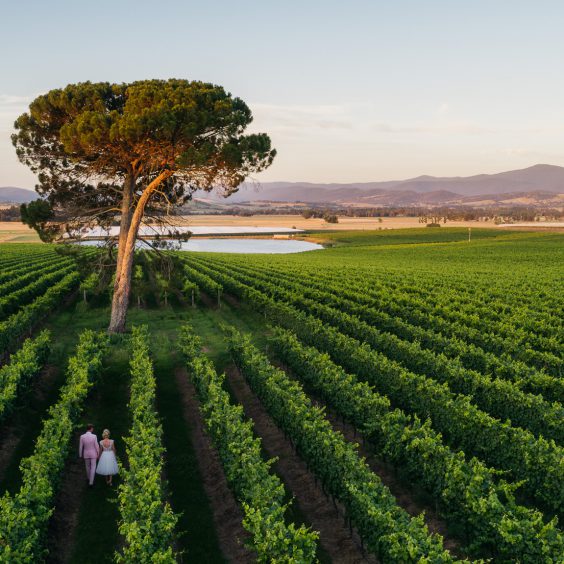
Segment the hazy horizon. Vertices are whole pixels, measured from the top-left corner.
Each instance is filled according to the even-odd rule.
[[[363,181],[344,181],[340,182],[334,181],[319,181],[297,180],[275,179],[270,180],[257,179],[256,184],[274,184],[278,183],[305,184],[335,185],[344,184],[367,184],[385,182],[400,182],[408,180],[413,180],[421,177],[444,178],[450,178],[454,179],[459,178],[470,178],[474,176],[499,174],[512,171],[500,170],[499,171],[478,173],[474,175],[463,176],[459,175],[455,175],[448,177],[441,177],[432,175],[422,174],[413,177],[405,178],[391,178],[375,179]],[[2,184],[0,176],[0,188],[19,188],[31,191],[35,191],[33,187],[23,186],[16,186],[12,184]],[[523,169],[546,166],[561,166],[548,163],[535,163],[523,168]]]
[[[9,138],[14,121],[36,95],[80,80],[126,82],[139,79],[177,77],[215,82],[246,101],[256,117],[251,129],[269,133],[279,153],[272,168],[254,178],[260,182],[372,182],[421,176],[466,176],[522,169],[540,162],[564,166],[564,80],[557,70],[564,55],[564,39],[561,32],[564,6],[555,2],[470,3],[398,1],[394,3],[354,0],[348,4],[316,1],[276,4],[244,0],[236,5],[219,1],[212,6],[171,0],[160,1],[158,11],[148,1],[125,0],[117,4],[102,0],[95,7],[67,2],[34,2],[7,4],[0,44],[5,55],[0,62],[3,81],[0,91],[0,185],[30,188],[36,183],[34,175],[18,162]]]

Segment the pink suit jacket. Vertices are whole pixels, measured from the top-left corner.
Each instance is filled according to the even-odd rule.
[[[80,437],[79,452],[79,457],[90,458],[97,458],[99,453],[99,446],[97,438],[94,434],[88,431]]]

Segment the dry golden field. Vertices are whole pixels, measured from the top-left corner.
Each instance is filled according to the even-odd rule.
[[[246,217],[223,215],[196,215],[182,217],[178,222],[183,225],[192,226],[254,227],[293,228],[316,231],[334,231],[367,230],[415,228],[422,227],[417,218],[402,217],[384,218],[362,218],[340,217],[338,224],[328,224],[322,219],[305,219],[300,215],[261,215]],[[33,230],[18,222],[0,222],[0,242],[39,242],[39,238]],[[455,227],[495,228],[497,227],[493,222],[466,221],[450,221],[444,226]],[[528,230],[543,228],[542,222],[541,224],[518,224],[513,227]],[[549,228],[548,223],[546,228],[555,231],[561,231],[563,226]],[[501,229],[511,229],[511,227],[498,227]]]
[[[0,243],[11,242],[39,242],[40,240],[35,231],[25,225],[18,222],[0,222]]]
[[[418,228],[422,227],[417,218],[400,217],[384,218],[379,223],[378,218],[361,218],[339,217],[339,224],[328,224],[322,219],[305,219],[300,215],[258,215],[250,217],[246,217],[223,215],[195,215],[183,217],[187,225],[202,226],[235,226],[240,227],[244,226],[255,227],[293,227],[306,230],[369,230],[409,228]],[[496,226],[492,222],[460,221],[447,222],[446,226],[453,227],[470,227],[491,228]]]

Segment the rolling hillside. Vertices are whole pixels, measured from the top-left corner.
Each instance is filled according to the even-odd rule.
[[[480,205],[539,205],[559,207],[563,205],[564,183],[564,167],[540,164],[525,169],[488,175],[484,174],[468,177],[442,177],[423,176],[406,180],[362,183],[335,184],[275,182],[257,185],[245,185],[235,194],[224,200],[217,196],[198,193],[198,197],[212,201],[222,201],[226,204],[249,202],[297,202],[323,204],[334,204],[356,206],[391,206]]]
[[[361,183],[333,184],[298,182],[269,182],[258,185],[245,183],[238,192],[226,199],[214,193],[197,192],[194,196],[194,204],[199,210],[214,209],[241,203],[290,202],[358,207],[426,206],[430,207],[446,205],[453,206],[539,206],[560,208],[564,206],[564,167],[539,164],[525,169],[492,174],[484,174],[468,177],[443,177],[422,176],[407,180]],[[0,187],[0,202],[24,203],[34,199],[38,196],[34,191],[13,187]]]
[[[16,187],[0,187],[0,203],[12,203],[17,204],[26,203],[36,199],[38,196],[34,191],[20,188]]]

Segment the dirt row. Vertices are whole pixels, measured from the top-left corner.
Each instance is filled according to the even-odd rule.
[[[177,368],[175,372],[176,385],[182,402],[184,421],[190,430],[191,439],[197,454],[197,461],[202,479],[205,492],[210,502],[215,527],[222,553],[229,562],[240,563],[249,563],[255,560],[253,554],[245,547],[244,543],[249,537],[242,525],[243,515],[241,509],[228,486],[218,454],[204,428],[204,422],[201,415],[195,389],[184,368]]]
[[[46,561],[51,564],[68,562],[75,543],[75,537],[81,503],[88,487],[86,477],[84,460],[78,458],[72,449],[70,455],[67,459],[55,502],[55,509],[49,523],[48,532],[48,553]],[[79,439],[84,430],[76,430],[73,435],[71,449],[78,445]]]
[[[15,410],[1,427],[0,438],[0,483],[3,487],[8,485],[3,481],[12,482],[10,474],[14,473],[19,466],[20,459],[32,453],[34,441],[41,429],[40,423],[52,399],[56,393],[61,375],[60,369],[51,365],[46,365],[34,379],[29,389],[22,392]]]
[[[261,437],[265,451],[269,457],[279,457],[278,462],[273,467],[295,497],[298,506],[308,522],[321,533],[320,538],[321,545],[334,562],[367,562],[367,556],[361,548],[360,537],[355,533],[352,538],[344,525],[342,517],[343,511],[336,511],[332,503],[328,500],[303,461],[295,453],[291,444],[271,419],[259,400],[252,392],[235,366],[229,366],[226,373],[229,385],[237,401],[243,405],[246,415],[253,420],[257,434]],[[346,423],[314,394],[307,390],[315,405],[325,406],[327,416],[334,429],[341,432],[348,441],[358,444],[359,455],[365,458],[371,469],[389,489],[400,507],[413,517],[424,513],[424,520],[430,532],[443,536],[445,548],[457,556],[461,556],[461,542],[451,534],[445,520],[441,518],[433,500],[417,486],[407,483],[399,477],[397,470],[391,465],[375,455],[369,444],[365,444],[352,425]],[[238,299],[229,294],[224,294],[223,299],[232,307],[239,308],[241,305]],[[278,367],[286,371],[290,377],[294,377],[288,368],[277,363]],[[215,307],[211,299],[208,306]]]
[[[398,505],[410,515],[415,517],[423,513],[425,522],[430,532],[443,536],[445,548],[460,557],[461,544],[459,540],[453,536],[447,524],[437,511],[437,507],[432,498],[419,487],[408,483],[401,478],[397,469],[377,455],[369,442],[365,441],[352,424],[346,422],[338,413],[307,386],[303,387],[314,405],[324,409],[325,415],[335,430],[341,433],[349,442],[357,444],[358,452],[366,461],[371,470],[379,477],[395,498]],[[289,377],[301,385],[304,385],[295,375],[289,367],[274,359],[273,364],[278,368],[286,372]]]
[[[231,365],[226,372],[227,380],[236,399],[244,408],[246,415],[253,420],[256,433],[261,437],[264,450],[268,457],[278,457],[273,466],[274,471],[281,477],[288,489],[295,497],[295,502],[306,521],[312,528],[320,533],[319,543],[331,561],[346,564],[372,562],[377,561],[371,556],[366,554],[361,547],[360,537],[355,531],[351,534],[343,519],[343,511],[336,508],[330,499],[323,492],[320,486],[301,458],[295,452],[290,442],[276,425],[266,411],[260,401],[253,393],[238,370]]]
[[[414,517],[424,513],[424,520],[430,532],[440,534],[444,540],[444,547],[457,556],[461,556],[461,545],[458,539],[452,536],[445,521],[441,517],[437,511],[435,506],[422,491],[415,486],[409,485],[399,477],[396,469],[391,465],[377,456],[373,451],[369,443],[364,442],[356,432],[354,426],[345,422],[332,410],[324,403],[317,398],[311,398],[314,404],[325,408],[325,414],[335,430],[341,432],[348,441],[357,444],[360,456],[364,457],[371,470],[380,478],[382,482],[390,491],[395,498],[398,505],[409,514]]]

